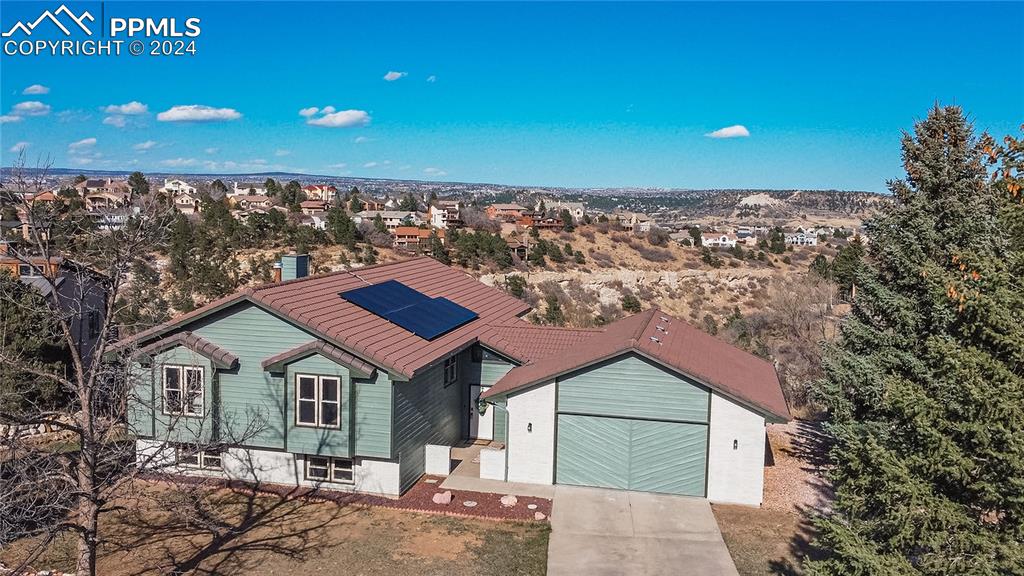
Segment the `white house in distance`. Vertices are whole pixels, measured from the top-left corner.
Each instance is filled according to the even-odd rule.
[[[365,221],[369,222],[373,222],[378,215],[381,217],[387,230],[392,231],[401,226],[417,226],[423,222],[418,213],[410,211],[396,211],[386,210],[382,211],[370,210],[365,210],[354,214],[353,221],[358,225]]]
[[[259,183],[234,182],[232,190],[228,192],[228,196],[255,195],[266,195],[267,191],[263,184]]]
[[[435,204],[429,207],[429,219],[431,228],[446,229],[453,227],[457,227],[460,222],[460,203],[455,200],[437,200]]]
[[[786,233],[784,236],[785,243],[796,246],[817,246],[818,238],[814,231],[808,232],[799,231],[795,233]]]
[[[581,202],[573,202],[563,201],[559,199],[547,198],[543,198],[536,203],[535,210],[539,212],[541,203],[543,202],[545,209],[549,211],[553,210],[558,213],[564,210],[568,210],[572,217],[574,222],[578,223],[582,222],[585,216],[586,212],[585,204]]]
[[[187,194],[192,196],[196,196],[197,192],[196,188],[183,180],[177,179],[173,179],[169,180],[165,179],[164,184],[158,191],[165,194],[175,197],[180,194]]]
[[[731,233],[705,232],[701,232],[702,246],[729,248],[736,247],[738,239],[736,235]]]

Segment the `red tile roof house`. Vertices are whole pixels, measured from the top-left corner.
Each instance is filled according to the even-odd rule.
[[[284,257],[285,281],[240,291],[118,344],[137,353],[139,376],[133,421],[140,454],[165,454],[190,474],[223,476],[293,485],[308,485],[395,496],[405,492],[431,467],[427,453],[473,438],[493,441],[481,454],[481,477],[516,482],[572,484],[689,495],[754,506],[761,504],[766,422],[784,422],[790,417],[774,366],[653,308],[598,329],[543,328],[522,320],[530,306],[457,270],[426,257],[310,277],[287,279],[302,274],[304,255]],[[418,298],[445,298],[470,311],[469,320],[428,339],[393,316],[394,322],[348,300],[351,290],[377,291],[389,286],[411,289]],[[219,453],[198,457],[187,449],[198,435],[231,444],[232,432],[257,429],[256,433]],[[448,322],[448,314],[412,318],[427,323]],[[245,472],[235,461],[257,462],[256,472]],[[183,430],[173,426],[174,419],[194,422]]]

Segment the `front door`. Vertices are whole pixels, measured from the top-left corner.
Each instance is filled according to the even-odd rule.
[[[493,428],[494,410],[493,406],[487,406],[486,414],[480,415],[478,408],[479,397],[483,388],[478,385],[471,385],[470,388],[468,412],[469,429],[468,434],[469,438],[474,439],[493,440]]]

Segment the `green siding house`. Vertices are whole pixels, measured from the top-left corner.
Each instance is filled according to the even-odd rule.
[[[160,463],[179,473],[296,486],[309,486],[398,496],[415,484],[427,469],[428,446],[446,447],[473,440],[488,442],[488,465],[480,468],[483,477],[527,482],[560,483],[685,494],[746,503],[760,503],[760,484],[751,490],[751,479],[762,472],[764,424],[788,416],[772,366],[652,310],[596,331],[533,326],[519,318],[530,310],[523,302],[426,257],[307,278],[304,256],[286,257],[280,282],[238,292],[117,344],[132,356],[135,375],[129,424],[136,438],[139,463]]]

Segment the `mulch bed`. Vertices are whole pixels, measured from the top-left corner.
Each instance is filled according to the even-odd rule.
[[[370,506],[450,516],[497,520],[538,521],[534,514],[540,511],[544,516],[541,522],[549,522],[552,500],[542,498],[517,496],[517,503],[511,507],[503,507],[499,501],[504,494],[452,490],[452,501],[447,505],[433,503],[433,495],[447,491],[439,486],[445,477],[433,476],[424,476],[411,488],[400,497],[396,498],[323,489],[264,483],[256,485],[235,480],[187,476],[175,476],[175,482],[249,490],[281,496],[297,497],[334,502],[347,505]],[[476,506],[468,507],[463,504],[468,501],[476,502]],[[151,477],[148,479],[159,482],[159,478]],[[528,508],[532,503],[536,509]]]

